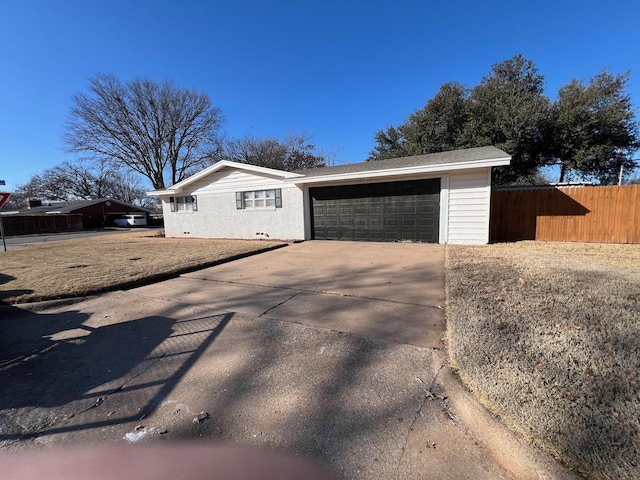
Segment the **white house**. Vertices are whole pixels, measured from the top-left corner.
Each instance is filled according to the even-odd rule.
[[[484,147],[290,172],[225,161],[221,161],[166,189],[147,193],[159,196],[162,202],[166,237],[175,237],[309,240],[309,239],[480,244],[488,243],[492,167],[509,165],[511,156],[492,146]]]

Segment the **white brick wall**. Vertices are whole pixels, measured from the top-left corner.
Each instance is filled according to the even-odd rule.
[[[225,170],[208,177],[205,181],[192,184],[188,190],[176,195],[181,196],[193,195],[197,196],[198,212],[170,212],[169,196],[164,196],[162,200],[166,237],[227,238],[257,239],[262,238],[296,240],[304,240],[304,224],[303,191],[296,186],[284,184],[276,179],[267,178],[242,172],[230,172]],[[269,189],[282,188],[282,208],[247,209],[237,210],[235,192]]]

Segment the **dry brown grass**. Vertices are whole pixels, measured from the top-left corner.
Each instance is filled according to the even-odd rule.
[[[236,257],[282,245],[282,242],[229,240],[189,239],[164,238],[148,232],[137,232],[38,244],[1,253],[0,301],[7,303],[20,303],[80,296],[144,284],[215,264]]]
[[[521,242],[478,247],[449,246],[447,252],[447,311],[450,352],[463,380],[485,403],[510,426],[592,479],[640,478],[640,245],[623,245]]]

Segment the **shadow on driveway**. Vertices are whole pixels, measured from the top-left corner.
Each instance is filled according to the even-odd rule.
[[[172,390],[184,374],[225,327],[232,315],[228,314],[211,322],[198,346],[186,352],[172,351],[170,355],[180,355],[180,360],[149,381],[137,382],[154,364],[168,355],[163,346],[176,332],[177,319],[153,315],[122,322],[108,323],[92,328],[89,314],[72,310],[55,314],[37,313],[6,305],[0,307],[0,398],[0,442],[26,439],[59,432],[88,429],[132,421],[151,414],[157,406],[154,399]],[[134,412],[123,411],[124,415],[111,415],[106,419],[86,423],[69,420],[99,406],[112,395],[133,392],[149,399],[142,407],[138,401]],[[92,414],[81,417],[91,419]]]

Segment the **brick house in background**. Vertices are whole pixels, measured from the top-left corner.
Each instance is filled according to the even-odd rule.
[[[154,212],[148,209],[110,198],[93,199],[63,202],[43,202],[39,200],[30,200],[25,208],[2,212],[7,235],[14,235],[99,228],[115,226],[115,220],[131,214],[144,214],[149,224],[155,224],[149,218]]]

